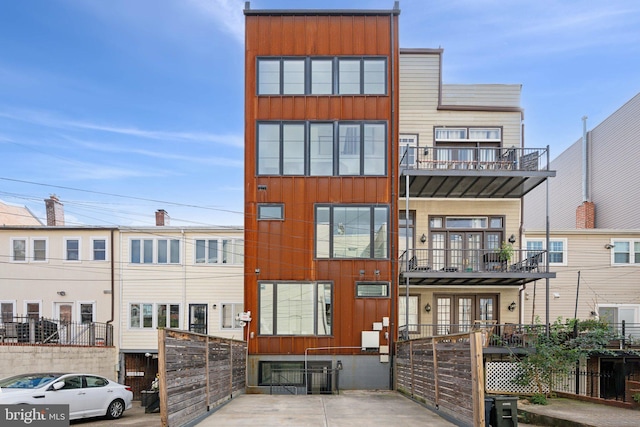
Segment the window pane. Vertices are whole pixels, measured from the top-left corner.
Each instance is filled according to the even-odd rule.
[[[274,219],[278,220],[283,219],[283,206],[281,205],[276,206],[271,205],[267,206],[258,206],[258,219],[261,220],[274,220]]]
[[[94,240],[93,243],[93,259],[97,261],[102,261],[106,260],[106,241],[104,240]]]
[[[141,244],[140,240],[131,240],[131,263],[140,263],[141,261],[140,256]]]
[[[629,254],[630,246],[629,242],[615,241],[614,244],[614,263],[625,263],[625,264],[630,262],[630,256]]]
[[[131,304],[130,309],[130,327],[135,328],[139,328],[140,326],[140,308],[139,304]]]
[[[563,263],[563,242],[559,241],[550,241],[549,244],[550,245],[549,252],[549,263]]]
[[[233,259],[232,246],[233,248],[232,241],[230,240],[223,240],[222,243],[222,263],[231,263]]]
[[[371,258],[371,209],[368,207],[336,207],[334,210],[333,235],[333,257],[338,258]]]
[[[81,310],[81,323],[85,324],[87,323],[91,323],[94,321],[93,314],[93,304],[81,304],[80,308]]]
[[[208,243],[208,263],[217,263],[218,261],[218,241],[216,240],[209,240]]]
[[[304,170],[305,164],[304,160],[305,138],[305,125],[301,124],[285,124],[283,127],[283,174],[288,175],[304,175]]]
[[[385,283],[360,283],[356,285],[356,297],[389,297],[389,285]]]
[[[339,127],[339,175],[360,175],[361,172],[360,167],[360,125],[353,125],[341,124]]]
[[[280,173],[280,126],[277,124],[258,124],[258,175],[276,175]]]
[[[205,263],[206,258],[205,249],[205,240],[196,240],[196,245],[195,249],[196,253],[196,263]]]
[[[77,240],[68,240],[66,241],[67,249],[67,260],[79,260],[79,241]]]
[[[26,261],[26,240],[14,240],[13,243],[13,260],[16,261]]]
[[[312,335],[314,331],[314,296],[313,287],[308,284],[286,283],[277,283],[276,305],[277,309],[276,317],[277,335]]]
[[[376,59],[374,60],[368,59],[364,61],[364,94],[385,94],[385,69],[386,61],[383,59]]]
[[[142,309],[143,307],[143,327],[146,328],[151,328],[153,324],[153,305],[151,304],[143,304]]]
[[[388,236],[387,224],[388,220],[388,208],[374,208],[374,251],[373,258],[387,258]]]
[[[331,335],[332,331],[331,327],[332,323],[332,290],[330,284],[317,284],[317,306],[316,310],[317,316],[317,335]]]
[[[38,319],[40,316],[40,304],[36,302],[37,303],[27,303],[27,317],[30,319]]]
[[[330,207],[318,207],[316,210],[316,228],[315,232],[316,254],[316,258],[330,258],[330,232],[331,228],[330,223]]]
[[[170,262],[173,263],[180,263],[180,241],[176,239],[174,239],[170,241]]]
[[[305,94],[305,60],[283,60],[283,94]]]
[[[46,240],[34,240],[33,243],[33,260],[36,261],[46,261]]]
[[[159,304],[157,307],[157,327],[160,328],[165,328],[167,325],[167,306],[164,304]]]
[[[634,263],[640,263],[640,242],[634,242]]]
[[[6,303],[4,302],[0,304],[1,318],[2,323],[12,322],[13,320],[13,303]]]
[[[339,94],[360,94],[360,60],[353,60],[341,59],[339,62]]]
[[[152,263],[153,261],[153,241],[151,240],[144,240],[143,243],[143,262],[146,263]]]
[[[485,128],[483,129],[469,129],[469,139],[477,141],[490,140],[494,141],[496,140],[500,140],[500,128]]]
[[[160,263],[167,263],[167,240],[158,240],[157,243],[157,248],[158,252],[157,257],[158,257],[157,262]]]
[[[243,264],[244,262],[244,240],[239,239],[234,241],[234,263],[237,264]]]
[[[332,94],[332,60],[314,59],[311,62],[311,94]]]
[[[222,307],[222,328],[234,328],[234,315],[233,304],[223,304]]]
[[[172,328],[179,328],[179,318],[180,320],[179,305],[177,304],[174,304],[170,305],[170,320],[169,327]]]
[[[386,126],[382,124],[364,124],[364,175],[384,175],[386,170],[385,164],[386,156]]]
[[[435,130],[435,140],[447,140],[466,139],[466,129],[439,128]]]
[[[280,60],[258,60],[258,94],[262,95],[275,94],[280,94]]]
[[[311,124],[310,126],[310,175],[315,176],[329,176],[333,175],[333,152],[334,148],[333,137],[333,124]]]
[[[273,327],[273,291],[274,285],[270,283],[260,283],[259,286],[259,334],[264,335],[272,335],[274,330]]]

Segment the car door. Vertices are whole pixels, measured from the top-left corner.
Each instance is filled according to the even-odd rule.
[[[84,384],[85,414],[86,417],[101,416],[105,415],[109,404],[115,397],[113,387],[109,387],[109,381],[99,376],[87,375],[84,378]]]
[[[37,402],[44,404],[62,404],[69,405],[69,417],[72,419],[84,417],[85,394],[82,388],[82,376],[78,375],[70,375],[57,380],[54,384],[61,381],[64,381],[64,386],[57,390],[54,389],[53,384],[44,393],[45,395],[42,402]]]

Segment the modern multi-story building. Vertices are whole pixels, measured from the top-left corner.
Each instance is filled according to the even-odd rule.
[[[252,312],[248,328],[248,385],[251,391],[274,380],[279,369],[341,368],[340,388],[390,388],[391,368],[389,353],[395,334],[397,230],[398,38],[398,7],[391,10],[246,10],[245,85],[245,310]],[[302,378],[289,376],[281,381],[292,385]]]
[[[542,247],[528,252],[522,244],[522,197],[556,173],[548,169],[548,148],[524,148],[523,112],[520,106],[521,85],[481,84],[466,85],[442,83],[442,49],[400,49],[400,222],[399,236],[400,276],[399,321],[402,336],[435,335],[469,331],[475,324],[520,323],[521,293],[530,282],[547,280],[555,275],[546,268],[546,253]],[[545,203],[535,205],[536,214],[544,216]]]

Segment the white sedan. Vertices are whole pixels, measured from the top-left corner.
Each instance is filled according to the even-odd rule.
[[[69,419],[74,419],[103,416],[113,420],[121,417],[124,411],[131,408],[133,395],[130,387],[119,384],[97,375],[72,373],[37,373],[19,375],[0,380],[0,404],[62,404],[69,405]]]

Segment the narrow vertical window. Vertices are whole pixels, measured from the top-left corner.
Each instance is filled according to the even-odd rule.
[[[258,125],[258,154],[257,165],[259,175],[276,175],[280,174],[280,124],[268,124],[262,123]]]
[[[360,130],[361,126],[358,124],[340,124],[338,128],[339,148],[339,175],[360,175]]]
[[[310,146],[309,150],[310,166],[310,176],[331,176],[334,172],[334,128],[333,124],[327,123],[310,123]]]
[[[93,240],[93,260],[98,261],[102,261],[106,260],[106,240],[100,239],[97,239]]]
[[[305,93],[305,59],[286,59],[282,61],[283,65],[283,82],[282,93],[286,95],[297,95]]]
[[[16,262],[26,262],[26,239],[16,239],[12,241],[12,245],[13,255],[12,260]]]
[[[280,60],[268,59],[260,59],[258,62],[258,94],[263,95],[276,95],[280,94]]]
[[[283,175],[304,175],[305,171],[305,124],[284,124],[282,132],[283,134]]]
[[[332,77],[333,61],[330,59],[311,59],[311,94],[318,95],[332,94],[333,90],[333,81]]]
[[[70,239],[66,240],[66,260],[71,261],[78,261],[79,259],[79,240],[75,239]]]
[[[363,61],[364,67],[364,71],[363,75],[364,79],[364,83],[363,94],[386,94],[386,84],[385,80],[386,72],[385,73],[386,61],[383,59],[366,59]]]
[[[364,124],[364,157],[363,161],[364,165],[364,175],[384,175],[386,170],[386,126],[383,124]]]
[[[339,70],[339,94],[361,94],[360,81],[360,67],[361,61],[358,59],[340,59],[338,64]]]
[[[37,239],[33,240],[33,261],[46,261],[46,240],[42,239]]]

